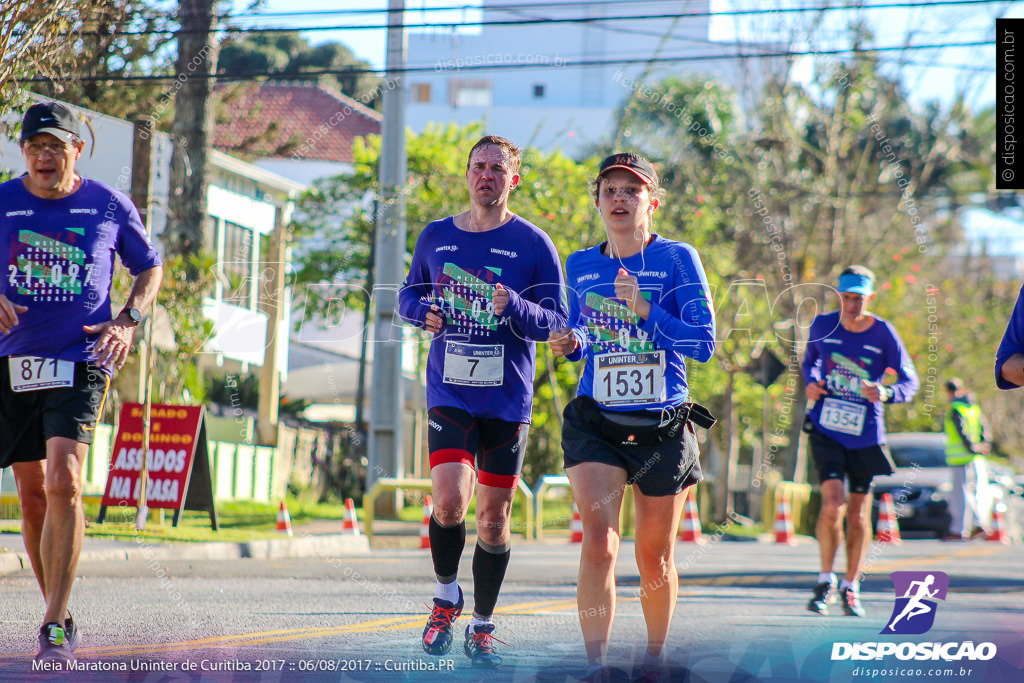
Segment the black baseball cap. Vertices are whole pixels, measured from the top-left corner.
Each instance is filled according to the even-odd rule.
[[[56,102],[45,102],[32,105],[26,112],[23,119],[20,138],[23,143],[39,133],[50,133],[68,144],[80,137],[80,125],[77,117],[70,108],[63,104]]]
[[[650,185],[658,185],[658,176],[652,164],[646,159],[634,153],[618,153],[606,157],[601,164],[598,177],[614,169],[623,169],[632,172],[643,182]]]

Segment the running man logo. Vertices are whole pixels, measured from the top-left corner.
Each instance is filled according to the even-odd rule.
[[[896,599],[892,614],[881,634],[893,634],[912,635],[925,633],[933,627],[937,605],[936,600],[945,600],[949,582],[948,576],[944,572],[934,571],[923,572],[917,571],[892,572],[891,577],[894,584]]]

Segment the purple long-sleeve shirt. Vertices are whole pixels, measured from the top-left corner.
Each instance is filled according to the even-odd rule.
[[[469,232],[456,227],[453,216],[429,224],[419,236],[408,275],[399,296],[399,310],[403,320],[422,328],[432,304],[441,307],[446,326],[432,340],[427,363],[427,407],[448,406],[462,409],[474,416],[521,422],[531,422],[536,341],[545,341],[552,330],[567,326],[567,313],[563,296],[564,282],[559,258],[551,240],[540,228],[516,215],[502,226],[485,232]],[[491,297],[498,283],[511,294],[508,305],[500,316],[495,316]]]

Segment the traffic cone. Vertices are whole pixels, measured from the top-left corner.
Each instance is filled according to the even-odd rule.
[[[432,499],[430,495],[426,495],[424,500],[423,513],[423,518],[420,530],[420,543],[419,547],[422,549],[428,549],[432,546],[430,545],[429,528],[430,518],[432,514]]]
[[[780,499],[778,503],[774,523],[775,542],[783,544],[796,545],[795,533],[791,516],[790,506],[788,501],[784,499]]]
[[[893,498],[890,493],[882,494],[878,518],[876,528],[876,541],[879,543],[890,543],[901,546],[902,542],[896,517]]]
[[[993,510],[992,531],[985,536],[985,541],[993,541],[1005,544],[1011,544],[1011,539],[1007,533],[1004,514],[1005,504],[999,502]]]
[[[353,499],[347,497],[346,502],[346,515],[343,521],[343,534],[356,535],[356,536],[360,535]]]
[[[569,541],[571,543],[582,543],[583,539],[583,531],[581,519],[577,505],[574,502],[573,509],[573,515],[570,526],[571,535]]]
[[[690,542],[703,543],[702,532],[697,505],[693,496],[688,496],[684,508],[684,514],[682,527],[680,531],[679,538],[680,542]]]
[[[279,506],[276,522],[276,531],[285,533],[289,536],[294,536],[289,513],[283,500]]]

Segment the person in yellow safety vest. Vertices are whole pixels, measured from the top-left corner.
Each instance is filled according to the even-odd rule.
[[[946,438],[946,462],[953,472],[953,487],[949,503],[951,518],[950,528],[943,540],[965,540],[970,538],[975,525],[974,510],[968,501],[968,479],[973,458],[988,452],[984,423],[980,407],[972,402],[970,395],[959,378],[951,378],[945,385],[950,402],[950,409],[945,413],[944,423]]]

